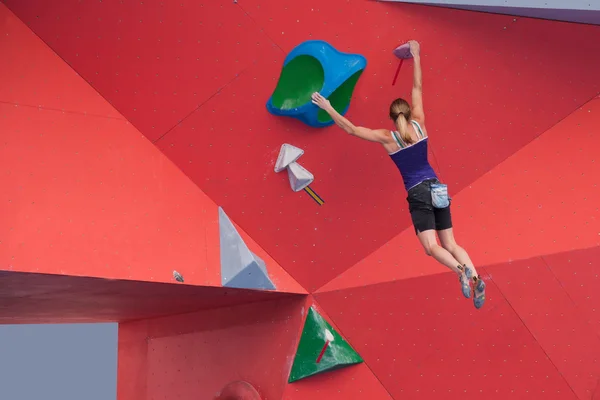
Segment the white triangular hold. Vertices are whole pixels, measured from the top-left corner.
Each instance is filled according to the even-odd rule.
[[[221,273],[222,287],[230,287],[260,290],[274,290],[276,288],[270,278],[264,261],[250,250],[245,243],[230,219],[221,207],[219,207],[219,225],[220,247]]]
[[[314,181],[314,177],[312,173],[311,173],[298,163],[294,162],[288,165],[288,174],[290,182],[291,187],[294,192],[297,192],[304,189]]]
[[[289,144],[282,144],[274,169],[277,174],[282,171],[286,168],[292,163],[296,161],[304,154],[304,150]]]

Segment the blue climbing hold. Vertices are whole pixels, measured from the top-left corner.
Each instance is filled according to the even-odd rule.
[[[340,52],[327,42],[320,40],[310,40],[302,43],[295,47],[285,58],[280,77],[276,87],[266,106],[268,111],[273,115],[294,117],[313,127],[325,127],[334,123],[327,113],[320,109],[310,101],[312,93],[317,92],[329,99],[333,107],[342,115],[346,113],[350,105],[350,101],[356,84],[367,64],[366,58],[361,55]]]

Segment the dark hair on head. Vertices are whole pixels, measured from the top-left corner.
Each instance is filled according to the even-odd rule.
[[[389,109],[389,115],[392,120],[396,126],[401,137],[403,141],[409,144],[415,143],[414,142],[408,131],[408,121],[410,121],[412,116],[411,109],[409,103],[405,100],[401,98],[398,98],[392,102]],[[400,118],[401,115],[404,118]]]

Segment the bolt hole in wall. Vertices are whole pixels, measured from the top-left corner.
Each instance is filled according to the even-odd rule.
[[[42,399],[55,400],[116,400],[116,387],[118,332],[118,325],[114,323],[99,323],[95,324],[42,324],[0,325],[0,400],[37,400]]]

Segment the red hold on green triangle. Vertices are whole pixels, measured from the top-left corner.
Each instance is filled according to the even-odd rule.
[[[356,352],[312,306],[308,313],[288,381],[290,383],[310,376],[363,362],[362,358]]]

